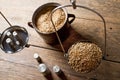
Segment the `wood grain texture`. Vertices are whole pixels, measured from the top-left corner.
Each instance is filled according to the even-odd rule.
[[[0,52],[0,80],[47,80],[41,73],[37,70],[38,65],[37,61],[33,58],[33,54],[37,52],[40,56],[42,60],[47,66],[50,70],[52,74],[53,79],[54,80],[88,80],[91,78],[95,78],[99,80],[120,80],[120,64],[116,63],[108,62],[103,60],[98,68],[94,71],[90,73],[85,74],[81,74],[76,72],[70,68],[71,67],[67,64],[67,60],[63,57],[63,53],[55,51],[38,48],[32,47],[33,46],[30,47],[25,49],[15,54],[5,54],[1,49]],[[43,46],[48,47],[59,47],[59,45],[55,45],[53,46],[46,44],[40,36],[36,33],[34,29],[28,27],[27,22],[31,21],[32,16],[35,10],[41,5],[48,2],[57,2],[64,5],[66,4],[70,4],[69,0],[11,0],[0,0],[0,10],[7,18],[13,25],[18,25],[22,26],[26,28],[29,34],[29,43],[31,44]],[[102,14],[105,19],[107,23],[107,54],[108,54],[107,58],[113,60],[120,61],[120,10],[120,1],[118,0],[76,0],[78,4],[89,7],[95,10],[101,14]],[[102,22],[100,18],[95,14],[89,11],[82,9],[76,8],[78,9],[74,10],[71,8],[67,8],[68,13],[70,13],[75,14],[77,18],[75,20],[71,25],[70,31],[70,35],[63,43],[66,50],[74,43],[79,40],[82,40],[84,36],[84,38],[96,43],[97,44],[103,49],[104,45],[103,23]],[[62,79],[58,77],[55,73],[52,72],[52,67],[55,65],[59,65],[65,75]],[[0,17],[0,33],[1,33],[9,26],[1,16]],[[47,79],[49,80],[53,80],[51,79]]]

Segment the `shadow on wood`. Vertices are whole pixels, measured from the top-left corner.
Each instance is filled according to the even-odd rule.
[[[45,76],[47,80],[53,80],[52,74],[50,72],[49,74]]]
[[[67,32],[69,32],[69,35],[68,36],[62,43],[65,50],[67,53],[68,50],[71,46],[72,45],[77,42],[79,41],[84,42],[92,42],[88,40],[75,31],[72,27],[70,27]],[[61,48],[60,44],[54,44],[56,45],[51,45],[51,46],[56,48],[61,49]],[[65,36],[64,34],[63,36]]]
[[[58,77],[62,80],[68,80],[63,71],[59,74],[58,73]]]

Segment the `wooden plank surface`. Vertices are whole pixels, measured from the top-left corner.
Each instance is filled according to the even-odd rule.
[[[67,64],[67,60],[63,57],[63,53],[55,51],[38,48],[32,47],[28,47],[30,48],[26,48],[20,52],[19,52],[15,54],[5,54],[1,49],[0,52],[0,80],[48,80],[38,71],[37,66],[38,68],[38,63],[33,59],[33,55],[34,53],[38,53],[42,59],[42,60],[48,67],[52,73],[52,74],[53,80],[61,80],[56,74],[52,72],[52,67],[55,65],[59,65],[63,71],[65,75],[62,79],[63,80],[89,80],[89,78],[95,78],[99,80],[120,80],[120,64],[116,63],[108,62],[103,60],[100,66],[94,71],[90,73],[86,74],[82,74],[78,73],[71,69],[69,65]],[[4,13],[4,14],[10,22],[14,25],[19,25],[25,27],[29,33],[29,43],[31,44],[43,46],[48,47],[53,47],[51,46],[46,44],[43,40],[35,31],[35,30],[27,26],[27,22],[31,21],[32,16],[35,10],[41,5],[48,2],[57,2],[63,5],[68,4],[70,4],[69,0],[11,0],[0,0],[0,11]],[[97,11],[101,14],[102,14],[105,19],[107,23],[107,54],[108,54],[107,58],[113,60],[120,61],[120,48],[119,50],[120,44],[120,1],[118,0],[77,0],[77,4],[78,4],[89,7]],[[69,14],[70,13],[75,14],[77,18],[75,20],[71,25],[70,34],[71,34],[63,43],[65,48],[67,49],[76,41],[82,37],[86,38],[96,43],[103,49],[104,45],[104,43],[103,24],[101,20],[98,16],[91,12],[86,10],[77,8],[78,9],[74,10],[71,8],[67,8]],[[0,17],[0,31],[1,33],[9,26],[1,16]],[[59,45],[54,45],[54,47],[59,47]],[[48,79],[51,80],[52,80],[52,79]]]

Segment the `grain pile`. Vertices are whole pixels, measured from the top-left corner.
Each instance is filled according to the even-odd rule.
[[[91,71],[97,68],[99,65],[101,61],[102,57],[102,51],[101,50],[96,44],[84,42],[79,42],[77,43],[72,45],[68,51],[68,56],[69,54],[68,59],[69,60],[68,63],[76,72],[86,73]]]
[[[42,10],[41,11],[39,14],[36,25],[40,32],[46,33],[55,32],[53,25],[51,21],[51,16],[50,18],[51,11],[56,7],[47,7]],[[65,11],[64,13],[63,9],[59,9],[55,11],[52,16],[53,23],[55,24],[56,30],[59,30],[63,25],[65,21]]]

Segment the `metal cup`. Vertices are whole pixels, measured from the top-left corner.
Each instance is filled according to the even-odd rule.
[[[40,32],[38,28],[37,29],[36,21],[36,17],[37,19],[39,14],[40,16],[40,12],[45,8],[48,7],[52,7],[52,6],[56,8],[56,7],[61,6],[59,3],[47,3],[43,5],[38,8],[37,9],[34,13],[32,17],[32,22],[28,22],[28,25],[36,30],[36,31],[43,39],[46,43],[50,44],[54,44],[58,43],[58,40],[56,35],[55,32],[46,33]],[[63,10],[65,14],[65,18],[64,23],[61,28],[57,30],[59,36],[62,41],[65,39],[69,32],[68,33],[68,28],[69,28],[71,23],[74,21],[75,17],[73,14],[68,14],[66,10],[63,8],[61,9]],[[68,19],[71,18],[71,20]]]

